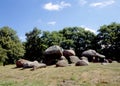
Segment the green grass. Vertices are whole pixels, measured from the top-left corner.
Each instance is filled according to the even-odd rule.
[[[38,69],[34,71],[31,71],[31,69],[26,69],[22,70],[21,68],[15,68],[14,69],[15,65],[8,65],[4,67],[2,66],[0,66],[0,86],[120,86],[120,64],[118,63],[113,63],[106,65],[102,65],[99,63],[92,63],[88,66],[81,66],[77,67],[73,65],[68,67],[61,67],[57,68],[54,66],[49,66],[45,68]]]

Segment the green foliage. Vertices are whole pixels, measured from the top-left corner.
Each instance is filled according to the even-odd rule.
[[[51,47],[49,46],[56,45],[60,45],[60,44],[65,38],[64,39],[63,35],[58,32],[54,31],[50,33],[51,32],[45,31],[44,30],[42,37],[41,37],[45,45],[46,43],[46,46]]]
[[[39,60],[40,61],[43,57],[43,53],[46,48],[46,45],[43,44],[40,36],[41,32],[42,31],[36,28],[34,28],[33,31],[32,31],[28,33],[26,33],[26,37],[27,37],[25,44],[25,48],[26,52],[25,54],[25,58],[32,61],[35,60]]]
[[[25,58],[31,60],[41,60],[43,56],[43,51],[44,53],[45,49],[53,45],[58,45],[62,47],[64,49],[70,49],[70,48],[74,49],[77,53],[77,55],[79,55],[81,51],[85,50],[92,47],[92,44],[91,44],[95,36],[95,34],[89,31],[87,31],[83,28],[79,27],[67,27],[69,28],[65,28],[62,30],[57,32],[57,31],[50,32],[46,31],[45,30],[42,34],[42,32],[36,28],[32,29],[34,30],[28,33],[26,33],[27,39],[26,43],[25,44],[25,48],[26,52],[25,54]]]
[[[26,42],[25,42],[22,44],[19,39],[14,30],[8,27],[4,27],[0,28],[0,62],[13,63],[18,59],[24,56],[24,58],[33,61],[31,60],[36,60],[41,61],[44,57],[43,52],[44,54],[45,49],[53,45],[57,45],[63,48],[64,49],[74,49],[78,57],[79,56],[80,56],[82,52],[88,49],[93,49],[100,53],[105,55],[108,59],[113,59],[119,61],[120,61],[120,57],[119,59],[120,53],[119,55],[120,49],[120,24],[114,22],[109,25],[105,25],[101,26],[99,30],[98,29],[98,34],[96,35],[93,33],[84,29],[85,28],[79,27],[67,27],[59,31],[53,31],[51,32],[47,31],[43,31],[43,32],[37,28],[35,28],[31,31],[25,34],[26,36]],[[25,52],[25,56],[24,54]]]
[[[85,28],[77,27],[67,27],[69,28],[65,28],[59,32],[62,33],[65,38],[66,38],[61,44],[62,47],[66,49],[67,47],[68,49],[73,48],[75,50],[77,55],[80,56],[80,52],[81,52],[87,49],[92,48],[92,41],[94,40],[95,34],[91,32],[84,29]]]
[[[67,40],[63,40],[60,45],[61,47],[65,49],[69,49],[74,47],[73,42],[74,44],[74,41],[70,39],[65,39]]]
[[[120,24],[113,22],[115,23],[111,23],[110,25],[105,25],[101,26],[99,30],[97,31],[99,32],[97,36],[97,40],[96,40],[99,46],[104,45],[104,48],[102,48],[103,55],[104,53],[107,57],[108,58],[116,60],[120,60],[119,55],[120,57],[119,51],[120,53]]]
[[[5,59],[9,58],[7,56],[7,50],[3,49],[0,44],[0,62],[5,62]]]
[[[4,61],[9,64],[10,63],[14,63],[16,60],[24,55],[24,48],[17,35],[16,36],[16,32],[12,29],[8,27],[4,27],[0,28],[0,44],[1,48],[0,46],[1,52],[0,51],[1,55],[0,58],[1,56],[1,61],[3,61],[4,63]]]
[[[120,64],[118,63],[113,63],[106,65],[101,65],[100,63],[94,64],[96,63],[92,63],[88,66],[84,66],[78,67],[74,66],[74,64],[71,66],[60,68],[61,67],[56,68],[55,66],[48,66],[47,68],[39,69],[38,69],[34,71],[29,71],[32,69],[20,70],[19,68],[15,69],[10,69],[15,67],[15,65],[9,65],[5,67],[0,66],[0,86],[119,86],[120,82],[120,78],[119,80],[120,74]]]

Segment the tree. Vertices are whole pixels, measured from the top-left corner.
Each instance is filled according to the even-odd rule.
[[[45,31],[44,30],[42,37],[41,37],[45,45],[46,43],[47,47],[49,47],[53,45],[58,45],[59,47],[61,43],[65,38],[63,36],[63,35],[56,31],[51,32]]]
[[[8,59],[7,55],[7,51],[1,47],[1,44],[0,47],[0,62],[2,62],[4,66],[4,63],[7,58]]]
[[[12,29],[8,27],[4,27],[0,28],[0,43],[1,49],[0,47],[1,51],[1,54],[2,52],[1,56],[3,60],[1,61],[5,62],[4,61],[9,64],[14,63],[17,59],[21,58],[24,54],[24,48],[17,35],[16,36],[16,32]]]
[[[32,31],[28,33],[26,33],[26,38],[27,36],[25,46],[26,53],[25,54],[25,59],[31,60],[32,61],[36,60],[41,61],[43,57],[43,53],[46,48],[46,47],[43,43],[40,36],[41,34],[41,30],[37,29],[39,28],[34,28],[33,31]]]
[[[103,46],[101,47],[102,51],[107,58],[110,59],[116,60],[120,61],[120,57],[119,59],[120,53],[119,55],[120,49],[120,24],[113,22],[115,23],[111,23],[110,25],[105,25],[101,26],[99,30],[97,31],[99,32],[97,36],[97,42],[99,46]]]
[[[74,43],[73,45],[74,41],[72,38],[73,32],[71,27],[67,27],[69,28],[65,28],[62,30],[58,32],[61,33],[63,35],[64,39],[61,43],[60,46],[65,49],[75,48],[74,47]]]
[[[74,44],[74,41],[70,39],[67,39],[63,40],[60,44],[60,46],[64,49],[70,49],[74,47],[73,42]]]
[[[65,38],[66,38],[64,42],[63,40],[62,47],[66,47],[67,45],[67,48],[73,48],[76,52],[77,55],[80,56],[81,52],[87,49],[93,48],[92,47],[92,41],[94,40],[95,34],[91,32],[84,29],[85,28],[77,27],[67,27],[69,28],[65,28],[61,31],[59,32],[62,33]]]

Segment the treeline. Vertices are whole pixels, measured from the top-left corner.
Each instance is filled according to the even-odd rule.
[[[77,56],[80,57],[82,52],[88,49],[93,49],[102,54],[106,56],[107,59],[110,59],[120,61],[120,24],[115,22],[108,25],[104,25],[99,28],[98,33],[99,34],[96,34],[90,31],[88,31],[81,27],[67,27],[59,31],[55,31],[51,32],[47,31],[41,31],[41,30],[37,28],[33,28],[33,30],[25,34],[26,36],[26,41],[22,43],[17,35],[17,34],[12,28],[8,27],[4,27],[0,28],[0,62],[4,64],[2,65],[9,64],[13,64],[14,62],[20,58],[22,58],[33,61],[34,60],[42,61],[43,58],[44,60],[44,50],[53,45],[58,45],[64,49],[73,49],[76,53]]]

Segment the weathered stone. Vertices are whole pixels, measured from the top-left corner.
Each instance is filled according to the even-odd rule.
[[[63,56],[67,57],[71,56],[75,56],[75,51],[73,50],[64,50],[63,52]]]
[[[51,55],[51,54],[60,56],[61,58],[62,54],[62,48],[56,45],[52,46],[46,49],[44,53],[46,55]]]
[[[56,45],[52,46],[45,50],[44,54],[45,58],[44,58],[43,62],[48,65],[52,65],[56,63],[56,61],[60,59],[63,54],[62,52],[62,48]]]
[[[26,68],[32,68],[36,65],[34,64],[38,64],[38,62],[36,61],[32,62],[27,62],[23,64],[23,67]]]
[[[68,66],[68,62],[65,60],[60,60],[56,63],[56,67],[64,67]]]
[[[39,61],[34,61],[32,62],[28,62],[24,64],[23,63],[23,68],[34,68],[31,70],[34,70],[40,68],[45,68],[46,66],[46,64],[42,63],[37,62]]]
[[[82,51],[82,56],[84,56],[88,58],[88,61],[92,62],[94,60],[95,62],[95,60],[98,61],[100,60],[98,59],[104,59],[105,57],[105,56],[96,52],[95,50],[90,49],[88,50],[87,50],[83,52]],[[92,58],[95,57],[95,59]]]
[[[81,60],[76,56],[71,56],[69,57],[71,62],[71,63],[75,63]]]
[[[82,53],[82,56],[89,57],[89,56],[94,57],[98,57],[105,58],[105,56],[96,52],[95,50],[90,49],[85,51]]]
[[[76,66],[85,66],[89,65],[89,62],[84,60],[82,60],[78,61],[75,65]]]
[[[37,61],[32,61],[34,62],[23,59],[19,59],[21,60],[16,61],[16,66],[18,67],[29,68],[33,68],[34,69],[39,68],[46,67],[46,64],[42,63],[40,63]]]
[[[48,66],[47,65],[43,63],[35,63],[33,67],[33,70],[40,68],[44,68]]]
[[[29,61],[24,59],[20,59],[16,61],[16,67],[23,67],[23,63],[24,64],[28,62],[31,62]]]
[[[112,61],[112,63],[119,63],[116,61]]]

